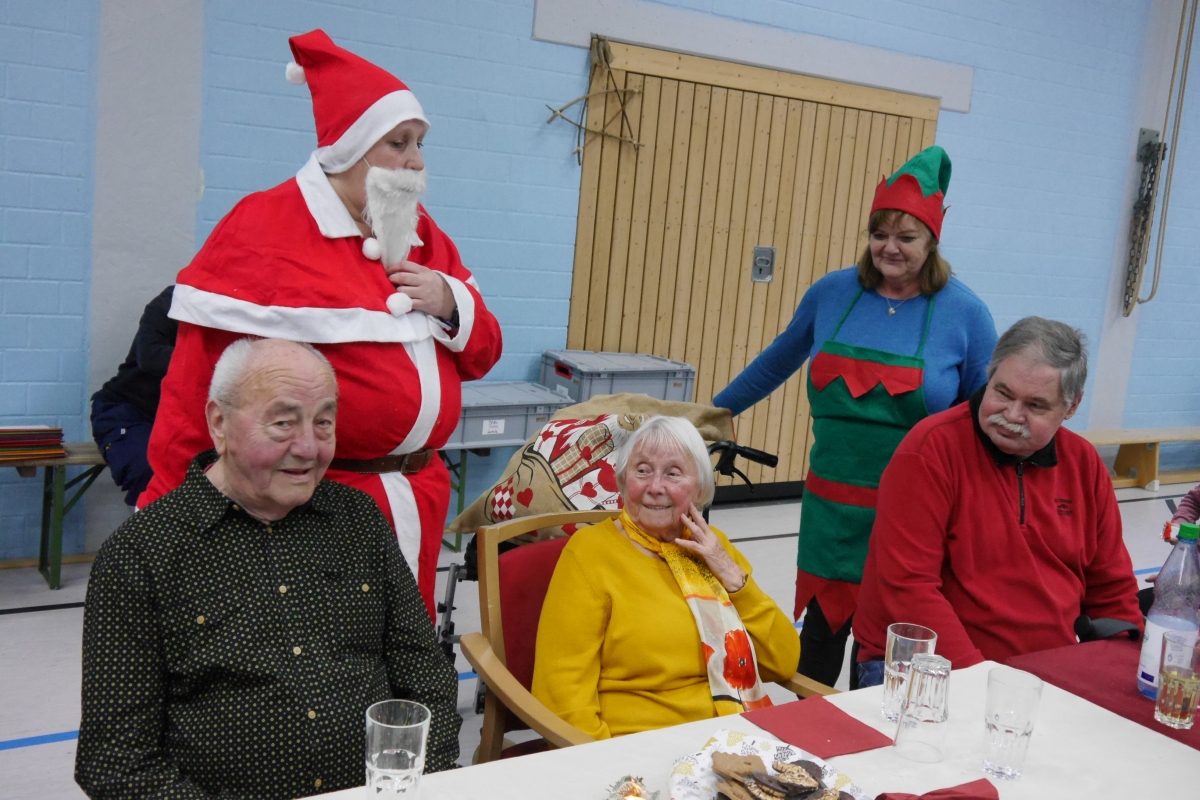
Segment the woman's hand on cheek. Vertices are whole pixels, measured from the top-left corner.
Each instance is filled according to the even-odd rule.
[[[675,544],[703,559],[709,568],[730,594],[742,589],[747,579],[747,575],[724,549],[718,537],[709,528],[702,515],[695,505],[691,504],[687,513],[681,515],[681,521],[690,533],[690,539],[679,538],[675,540]]]

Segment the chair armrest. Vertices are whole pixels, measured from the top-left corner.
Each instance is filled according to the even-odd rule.
[[[592,742],[594,739],[561,719],[524,688],[498,659],[487,640],[480,632],[466,633],[460,638],[460,647],[467,660],[487,686],[508,709],[553,746],[559,748]]]
[[[840,693],[840,691],[818,682],[799,673],[795,673],[792,677],[786,680],[777,682],[777,684],[800,696],[805,698],[815,695],[826,696]]]

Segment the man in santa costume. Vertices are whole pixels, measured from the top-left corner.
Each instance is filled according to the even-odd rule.
[[[320,29],[289,39],[295,61],[286,68],[288,82],[309,84],[319,145],[298,175],[275,188],[246,196],[222,219],[191,263],[179,273],[170,313],[181,325],[148,449],[154,478],[138,501],[141,508],[180,485],[194,456],[209,446],[204,409],[214,364],[231,341],[247,336],[284,338],[314,344],[335,367],[340,395],[337,452],[327,477],[369,493],[392,524],[431,616],[436,565],[450,492],[448,471],[435,453],[459,422],[462,381],[482,378],[502,354],[501,332],[452,242],[418,202],[426,181],[420,148],[429,124],[414,94],[396,76],[339,47]],[[300,579],[280,564],[280,585]]]

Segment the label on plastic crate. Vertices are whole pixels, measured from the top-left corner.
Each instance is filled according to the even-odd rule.
[[[482,425],[482,435],[502,435],[505,431],[505,419],[484,419]]]

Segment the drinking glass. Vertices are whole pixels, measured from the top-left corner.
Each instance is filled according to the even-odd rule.
[[[920,653],[933,653],[936,645],[937,634],[929,628],[911,623],[895,623],[889,624],[885,652],[885,670],[883,686],[882,712],[884,717],[892,722],[899,722],[901,708],[907,696],[907,674],[913,657]]]
[[[1198,699],[1200,699],[1200,640],[1195,633],[1167,631],[1163,636],[1155,714],[1155,720],[1172,728],[1186,730],[1192,728],[1194,724]]]
[[[1029,673],[1007,667],[996,667],[989,672],[985,711],[985,726],[983,768],[989,775],[1008,780],[1020,778],[1043,687],[1042,680]]]
[[[366,712],[366,786],[368,794],[373,796],[379,794],[416,796],[423,771],[430,718],[429,709],[418,703],[405,700],[387,700],[371,705]]]
[[[913,657],[908,675],[908,689],[894,742],[897,752],[910,760],[927,763],[939,762],[944,758],[946,721],[948,717],[948,693],[951,664],[946,658],[931,653],[919,653]]]

